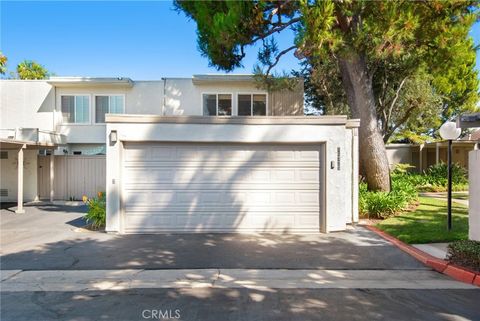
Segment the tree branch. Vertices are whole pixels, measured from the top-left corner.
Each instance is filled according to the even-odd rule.
[[[268,76],[269,75],[271,70],[277,65],[280,60],[281,57],[290,51],[297,48],[296,47],[295,45],[292,46],[282,51],[276,56],[275,61],[274,63],[269,65],[265,74]]]
[[[413,106],[408,109],[403,117],[398,121],[396,125],[395,125],[391,128],[390,129],[388,133],[385,133],[384,138],[384,142],[388,141],[388,140],[395,131],[396,130],[403,124],[406,122],[415,108],[415,106]]]
[[[251,43],[253,43],[259,40],[267,37],[277,32],[279,32],[292,25],[296,23],[301,21],[301,19],[299,18],[293,18],[287,22],[276,26],[264,33],[260,35],[259,35],[251,40]]]

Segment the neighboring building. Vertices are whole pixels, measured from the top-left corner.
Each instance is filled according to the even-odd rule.
[[[341,116],[303,117],[303,81],[293,90],[270,92],[257,88],[251,75],[196,75],[191,78],[164,78],[158,81],[133,81],[127,78],[80,78],[58,77],[43,81],[0,80],[0,113],[1,187],[0,201],[18,201],[20,210],[22,200],[48,199],[52,200],[81,199],[82,195],[94,196],[98,191],[107,191],[107,231],[126,233],[146,232],[249,231],[279,231],[306,232],[343,230],[347,223],[357,221],[358,149],[357,128],[360,122]],[[22,157],[24,166],[18,167]]]
[[[418,144],[387,144],[386,147],[389,164],[392,169],[399,163],[413,165],[412,171],[418,172],[422,172],[430,166],[437,164],[441,162],[446,163],[447,161],[447,142],[430,142],[432,143]],[[468,168],[468,153],[473,150],[478,148],[480,140],[475,138],[477,137],[473,135],[453,142],[452,151],[452,162],[464,167],[464,168]]]

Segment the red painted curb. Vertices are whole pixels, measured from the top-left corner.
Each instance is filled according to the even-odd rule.
[[[480,287],[480,274],[477,274],[473,282],[473,284]]]
[[[474,280],[476,275],[475,273],[454,265],[448,265],[446,269],[443,273],[457,280],[467,283],[473,283]]]
[[[447,275],[459,281],[480,286],[480,274],[474,272],[453,264],[450,264],[448,261],[437,258],[416,248],[405,243],[398,239],[371,225],[365,225],[366,228],[389,241],[403,251],[407,253],[426,265],[439,272]]]

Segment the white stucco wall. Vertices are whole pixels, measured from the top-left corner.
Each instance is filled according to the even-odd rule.
[[[34,80],[0,80],[0,128],[4,129],[17,128],[21,127],[26,128],[37,128],[45,130],[54,130],[53,118],[54,102],[54,91],[53,87],[44,81]]]
[[[257,89],[253,83],[239,82],[213,82],[197,84],[193,84],[192,79],[184,78],[167,78],[165,85],[165,115],[203,115],[202,102],[202,93],[221,93],[232,94],[232,111],[235,116],[237,113],[237,93],[266,93],[266,90]]]
[[[347,216],[353,217],[352,197],[352,164],[351,139],[347,140],[347,135],[351,135],[351,130],[342,125],[265,124],[261,125],[229,124],[133,123],[107,123],[107,140],[112,130],[117,132],[118,140],[115,144],[107,143],[107,232],[117,232],[121,231],[120,201],[122,152],[122,141],[152,142],[156,141],[171,142],[219,142],[232,143],[236,142],[247,143],[317,143],[324,146],[325,152],[324,174],[325,178],[324,188],[325,192],[324,213],[326,213],[326,223],[323,227],[324,232],[338,231],[346,229]],[[340,165],[340,171],[337,167],[337,147],[341,150]],[[331,169],[331,162],[336,165]]]
[[[480,150],[474,150],[469,152],[469,239],[474,240],[480,241],[480,197],[478,197],[480,194]]]
[[[0,197],[1,201],[15,202],[17,199],[17,192],[18,180],[17,176],[18,162],[18,150],[8,150],[8,159],[0,159],[0,189],[8,188],[8,197]],[[24,190],[23,197],[25,202],[34,201],[38,195],[37,172],[37,150],[24,150]]]
[[[162,111],[163,89],[163,81],[138,81],[131,87],[123,87],[101,86],[95,85],[89,86],[58,88],[56,90],[56,128],[58,132],[67,136],[68,143],[105,143],[105,124],[101,124],[95,123],[95,96],[100,95],[125,95],[125,113],[134,114],[144,114],[161,115]],[[66,95],[88,95],[90,98],[90,122],[87,124],[66,124],[62,123],[61,112],[61,96]]]
[[[387,144],[386,147],[386,151],[389,164],[392,169],[396,166],[395,165],[400,163],[405,164],[412,164],[413,161],[412,156],[412,151],[413,145],[409,144]]]

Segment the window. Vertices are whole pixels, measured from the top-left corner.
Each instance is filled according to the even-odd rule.
[[[105,114],[109,113],[120,114],[124,113],[124,97],[120,95],[113,96],[95,96],[95,123],[105,123]]]
[[[89,96],[88,95],[84,96],[61,96],[61,109],[64,123],[88,123],[90,120],[90,115]]]
[[[266,116],[267,112],[267,102],[266,104],[267,99],[266,94],[238,94],[238,116]]]
[[[203,112],[204,116],[232,116],[232,94],[203,94]]]
[[[8,151],[0,151],[0,159],[8,159]]]

